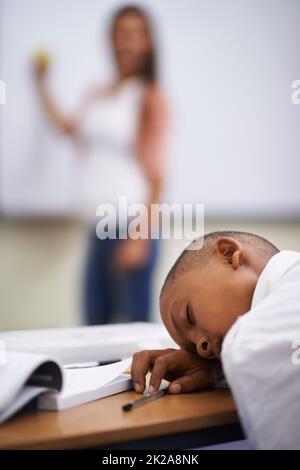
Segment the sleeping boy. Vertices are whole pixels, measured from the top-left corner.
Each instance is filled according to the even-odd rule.
[[[163,378],[170,380],[169,393],[183,393],[215,386],[223,370],[226,379],[233,393],[244,430],[253,447],[263,449],[300,449],[300,253],[289,251],[279,251],[273,244],[261,237],[253,234],[233,231],[208,233],[200,250],[184,250],[171,269],[162,288],[160,300],[161,317],[170,335],[178,345],[179,349],[141,351],[134,355],[132,366],[132,377],[136,392],[143,393],[145,386],[145,377],[148,371],[152,370],[149,392],[157,390]]]

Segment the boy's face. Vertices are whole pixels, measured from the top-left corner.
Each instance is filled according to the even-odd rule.
[[[260,273],[263,268],[259,263],[249,263],[249,253],[240,251],[233,260],[229,261],[218,255],[212,257],[207,266],[189,270],[185,273],[179,274],[177,278],[168,282],[162,294],[160,305],[162,319],[171,336],[180,347],[194,350],[201,356],[205,358],[219,358],[223,338],[236,319],[250,309],[254,290]]]

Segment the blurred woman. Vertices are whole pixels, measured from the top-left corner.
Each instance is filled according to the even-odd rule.
[[[55,124],[65,133],[72,137],[83,155],[83,176],[84,188],[82,196],[86,208],[91,207],[94,217],[99,203],[111,203],[116,207],[120,195],[127,197],[128,205],[135,203],[145,203],[149,209],[152,203],[159,203],[164,174],[165,143],[167,124],[167,110],[166,101],[157,83],[156,54],[153,35],[147,15],[140,7],[128,6],[119,10],[112,19],[111,34],[111,41],[116,67],[116,76],[112,83],[94,88],[88,92],[83,102],[79,116],[66,117],[48,93],[45,78],[48,67],[45,61],[35,61],[35,73],[40,97],[47,113]],[[151,293],[151,278],[157,257],[157,240],[139,238],[135,239],[98,239],[94,224],[91,234],[87,262],[85,284],[85,310],[88,324],[107,323],[116,320],[149,321]],[[151,221],[148,217],[149,229]],[[118,226],[118,230],[125,228]]]

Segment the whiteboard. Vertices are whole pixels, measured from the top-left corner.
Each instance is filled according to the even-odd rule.
[[[298,217],[300,213],[300,106],[291,102],[291,83],[300,77],[300,2],[296,0],[147,0],[135,2],[149,8],[155,20],[160,51],[161,79],[169,99],[172,119],[168,156],[169,172],[165,198],[171,202],[197,202],[205,204],[206,215]],[[1,121],[1,193],[1,212],[8,215],[74,214],[78,205],[78,185],[81,175],[71,142],[56,131],[42,112],[34,87],[30,59],[37,48],[46,47],[52,56],[52,68],[49,80],[51,90],[66,112],[73,112],[89,84],[108,79],[113,72],[107,37],[110,16],[116,7],[128,2],[109,0],[25,0],[0,0],[1,26],[0,79],[6,83],[6,105],[0,105]]]

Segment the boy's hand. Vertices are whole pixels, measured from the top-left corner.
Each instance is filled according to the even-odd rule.
[[[162,379],[170,380],[169,393],[181,393],[190,392],[197,389],[209,388],[215,383],[216,379],[218,362],[214,360],[207,360],[200,357],[196,353],[183,349],[166,349],[164,350],[145,350],[134,354],[131,369],[131,374],[136,392],[142,393],[145,388],[145,377],[148,371],[152,371],[150,382],[149,391],[151,393],[159,389]]]

